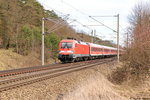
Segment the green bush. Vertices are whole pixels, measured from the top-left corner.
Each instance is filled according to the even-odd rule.
[[[37,44],[37,42],[38,44],[40,40],[41,42],[41,34],[40,36],[41,33],[39,29],[40,28],[35,27],[31,28],[27,25],[24,25],[21,30],[21,32],[18,36],[17,38],[18,42],[17,46],[16,47],[16,51],[20,54],[24,55],[28,55],[33,49],[34,51],[34,48]]]
[[[49,49],[50,51],[46,53],[51,55],[49,55],[49,56],[53,58],[54,59],[58,58],[57,57],[58,51],[57,53],[58,49],[58,44],[60,40],[60,36],[59,38],[55,33],[51,33],[47,35],[45,35],[45,47]],[[51,54],[50,53],[51,50]]]

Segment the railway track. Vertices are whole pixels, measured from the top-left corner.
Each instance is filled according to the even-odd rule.
[[[41,66],[35,66],[31,67],[21,68],[9,70],[0,71],[0,79],[1,77],[5,77],[12,76],[22,74],[35,72],[39,71],[52,69],[61,67],[65,66],[69,66],[77,64],[88,63],[92,62],[90,61],[86,61],[82,62],[72,63],[62,64],[60,63],[47,65]],[[96,61],[91,61],[94,62]]]
[[[112,58],[108,58],[110,59],[105,59],[89,61],[78,63],[62,64],[58,64],[43,66],[39,66],[35,68],[31,67],[32,68],[25,68],[25,71],[24,68],[20,69],[11,70],[3,72],[3,75],[1,72],[0,83],[0,92],[8,90],[19,87],[30,84],[34,83],[48,79],[55,77],[72,72],[77,71],[91,67],[95,66],[100,64],[107,63],[113,60]]]

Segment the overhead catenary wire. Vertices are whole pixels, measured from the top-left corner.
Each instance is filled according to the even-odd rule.
[[[77,20],[76,21],[76,22],[84,27],[85,27],[90,30],[93,30],[91,28],[86,25],[83,24]]]
[[[64,24],[64,20],[57,22],[56,24],[51,27],[48,31],[50,31],[50,32],[55,29],[59,28],[59,26]]]
[[[72,8],[78,12],[82,14],[87,16],[89,19],[89,17],[94,20],[101,24],[101,25],[106,27],[114,31],[115,33],[116,31],[115,30],[106,25],[99,21],[95,19],[91,16],[90,15],[79,10],[73,6],[68,3],[64,1],[63,2],[63,3]],[[48,5],[44,4],[45,5],[48,7]],[[61,13],[63,12],[57,11]],[[51,7],[50,7],[51,9],[53,8]],[[83,24],[82,26],[84,26]],[[87,26],[86,24],[85,26]],[[56,11],[56,10],[55,9],[55,11]],[[88,26],[88,28],[89,28],[89,27]]]
[[[105,27],[111,30],[116,33],[117,31],[113,29],[107,25],[99,21],[94,18],[92,19],[92,17],[90,17],[90,15],[80,10],[75,7],[64,1],[62,3],[72,8],[76,11],[82,14],[83,15],[84,15],[89,19],[87,20],[91,19],[92,21],[94,20],[99,23],[100,23],[100,25]],[[114,16],[101,16],[104,17],[116,17]],[[85,27],[84,23],[82,26]],[[64,6],[64,5],[63,4],[63,6]],[[62,12],[61,11],[61,13],[62,13]],[[96,17],[96,16],[95,15],[95,17]],[[87,26],[87,25],[86,24],[86,26]],[[88,26],[88,28],[89,28],[89,27]],[[90,27],[90,29],[91,29],[91,28]]]
[[[81,11],[76,8],[68,3],[64,1],[62,2],[72,8],[78,12],[79,12],[84,15],[89,16],[88,14]]]
[[[97,20],[91,16],[89,16],[89,17],[102,25],[106,27],[114,32],[118,32],[117,31],[113,29],[108,26]]]
[[[69,17],[68,19],[69,14],[62,19],[64,20],[58,20],[55,25],[52,26],[48,31],[52,32],[52,31],[57,29],[61,26],[59,25],[64,26],[65,25],[65,21],[69,19]],[[46,20],[53,21],[52,19],[46,18]]]
[[[63,22],[69,19],[69,17],[68,19],[69,14],[67,15],[62,19],[64,20],[58,20],[58,22],[52,27],[51,28],[52,31],[53,29],[59,27],[59,25],[63,25],[65,23]]]
[[[51,32],[58,30],[57,29],[62,27],[66,25],[64,24],[52,30],[49,31]],[[76,20],[72,20],[72,21],[67,24],[69,24],[75,21]]]
[[[65,13],[55,9],[52,7],[51,7],[48,5],[44,3],[40,3],[43,5],[47,7],[48,8],[49,8],[54,11],[60,14],[60,16],[68,15]]]
[[[65,4],[69,6],[82,14],[88,16],[92,19],[99,23],[103,26],[104,26],[109,29],[116,33],[117,33],[117,31],[108,26],[103,23],[99,21],[92,17],[118,17],[116,16],[118,15],[106,16],[95,16],[91,17],[93,16],[89,16],[89,14],[83,12],[74,7],[66,2],[62,2]]]
[[[43,5],[61,14],[63,14],[60,16],[64,15],[62,16],[69,15],[71,14],[66,14],[63,12],[57,10],[43,3],[42,2]],[[86,13],[82,12],[69,4],[63,1],[62,2],[64,3],[77,11],[85,15],[85,14]],[[87,29],[93,30],[90,28],[86,25],[84,25],[80,22],[75,19],[76,22],[84,27],[89,28]],[[87,14],[86,15],[87,17]],[[59,25],[60,25],[60,24],[59,23]]]
[[[64,1],[63,2],[63,3],[72,8],[76,11],[83,15],[85,15],[87,18],[86,19],[90,20],[89,15],[90,17],[90,15],[80,10],[75,7]],[[86,24],[86,26],[87,26],[87,25]]]
[[[107,28],[112,30],[112,31],[116,32],[117,31],[113,29],[99,21],[93,18],[94,17],[101,17],[99,16],[90,16],[90,15],[79,10],[66,2],[63,3],[69,6],[82,14],[85,15],[98,22],[103,26],[107,27]],[[103,17],[116,17],[116,15],[112,15],[114,16],[100,16]]]
[[[116,15],[106,15],[104,16],[91,16],[94,17],[116,17]]]

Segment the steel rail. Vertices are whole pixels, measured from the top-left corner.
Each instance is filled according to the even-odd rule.
[[[38,73],[34,75],[22,77],[14,79],[6,80],[0,82],[0,92],[15,88],[30,84],[44,80],[58,76],[72,72],[77,71],[91,67],[93,67],[99,64],[107,63],[108,62],[112,61],[112,59],[107,60],[109,59],[105,60],[104,60],[100,62],[95,62],[88,64],[82,65],[78,65],[70,67],[60,68],[53,70],[49,70],[51,71],[44,73],[46,72],[42,73]]]
[[[71,65],[67,66],[61,67],[63,66],[59,67],[57,67],[53,69],[49,69],[48,72],[45,72],[45,71],[41,73],[39,72],[29,76],[29,75],[17,78],[9,79],[4,80],[0,81],[0,85],[14,82],[27,79],[40,76],[47,75],[48,74],[57,72],[66,70],[78,67],[82,66],[82,64],[78,65],[75,65],[71,67],[69,66]],[[91,62],[94,63],[96,62]],[[83,66],[84,66],[84,65],[83,64]],[[50,71],[49,72],[49,70],[50,70]]]
[[[58,66],[54,68],[50,69],[48,69],[48,70],[43,72],[43,70],[41,73],[41,71],[32,75],[29,76],[29,75],[21,77],[19,75],[19,78],[7,79],[1,79],[0,81],[0,85],[9,83],[18,81],[31,78],[34,77],[45,75],[47,74],[56,72],[65,70],[70,69],[77,67],[83,66],[84,65],[88,63],[83,63],[85,64],[79,64],[81,65],[77,64],[72,65],[72,68],[70,63],[67,67],[66,65],[64,66]],[[90,62],[90,64],[93,63],[98,62],[96,61],[92,61],[94,62]]]
[[[0,78],[10,76],[22,74],[35,72],[45,70],[52,69],[60,67],[67,66],[65,65],[77,64],[82,62],[78,62],[76,63],[71,63],[63,64],[59,63],[55,64],[51,64],[42,66],[35,66],[31,67],[21,68],[9,70],[0,71]],[[83,62],[82,63],[89,63],[92,61],[85,61]],[[56,67],[57,66],[59,67]]]

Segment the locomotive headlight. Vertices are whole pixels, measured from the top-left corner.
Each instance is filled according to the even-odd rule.
[[[72,50],[70,50],[66,52],[70,53],[74,53],[73,52]]]
[[[64,53],[66,51],[61,51],[58,53]]]
[[[73,51],[71,50],[67,50],[69,51],[61,51],[58,53],[73,53]]]

